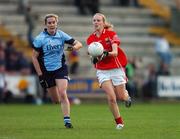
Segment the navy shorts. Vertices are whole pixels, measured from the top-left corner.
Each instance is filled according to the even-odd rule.
[[[47,88],[52,88],[50,87],[56,86],[55,78],[56,79],[67,79],[69,82],[68,70],[67,65],[64,65],[64,66],[54,71],[49,71],[44,73],[46,74],[44,74],[47,85]]]

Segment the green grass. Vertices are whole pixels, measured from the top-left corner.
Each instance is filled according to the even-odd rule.
[[[0,139],[180,139],[180,103],[150,104],[145,104],[134,104],[131,108],[127,109],[122,104],[120,105],[121,115],[123,116],[125,123],[125,127],[121,130],[116,130],[114,121],[112,116],[108,108],[107,104],[84,104],[77,106],[72,105],[71,110],[71,116],[74,127],[74,129],[64,129],[62,114],[59,112],[61,108],[57,105],[43,105],[39,106],[33,105],[0,105]]]

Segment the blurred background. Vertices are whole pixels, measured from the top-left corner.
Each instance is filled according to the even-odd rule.
[[[129,63],[126,68],[126,73],[129,80],[127,84],[127,88],[134,101],[168,100],[179,101],[180,95],[180,27],[180,0],[93,0],[8,0],[0,0],[0,103],[19,103],[42,104],[50,102],[48,94],[40,86],[35,72],[31,62],[32,46],[32,40],[39,32],[43,30],[44,26],[43,18],[48,13],[55,13],[59,15],[59,28],[72,36],[76,39],[82,42],[84,47],[78,52],[66,53],[66,59],[69,66],[69,70],[71,79],[68,90],[69,97],[72,104],[79,104],[82,102],[99,102],[105,100],[105,94],[99,88],[94,69],[87,54],[86,39],[92,31],[92,15],[97,12],[105,14],[109,22],[113,24],[114,28],[121,40],[121,47],[127,54]]]

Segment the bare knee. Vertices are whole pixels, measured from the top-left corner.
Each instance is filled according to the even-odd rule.
[[[127,100],[129,98],[128,91],[127,90],[123,90],[120,94],[119,96],[118,94],[118,99],[123,100]]]
[[[64,92],[62,93],[60,93],[60,98],[61,102],[67,101],[68,98],[66,93]]]
[[[111,104],[116,104],[117,102],[115,97],[109,96],[108,99],[108,103]]]

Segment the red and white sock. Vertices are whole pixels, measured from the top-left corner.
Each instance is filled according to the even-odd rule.
[[[124,124],[123,121],[122,117],[119,117],[115,119],[117,125],[118,124]]]

